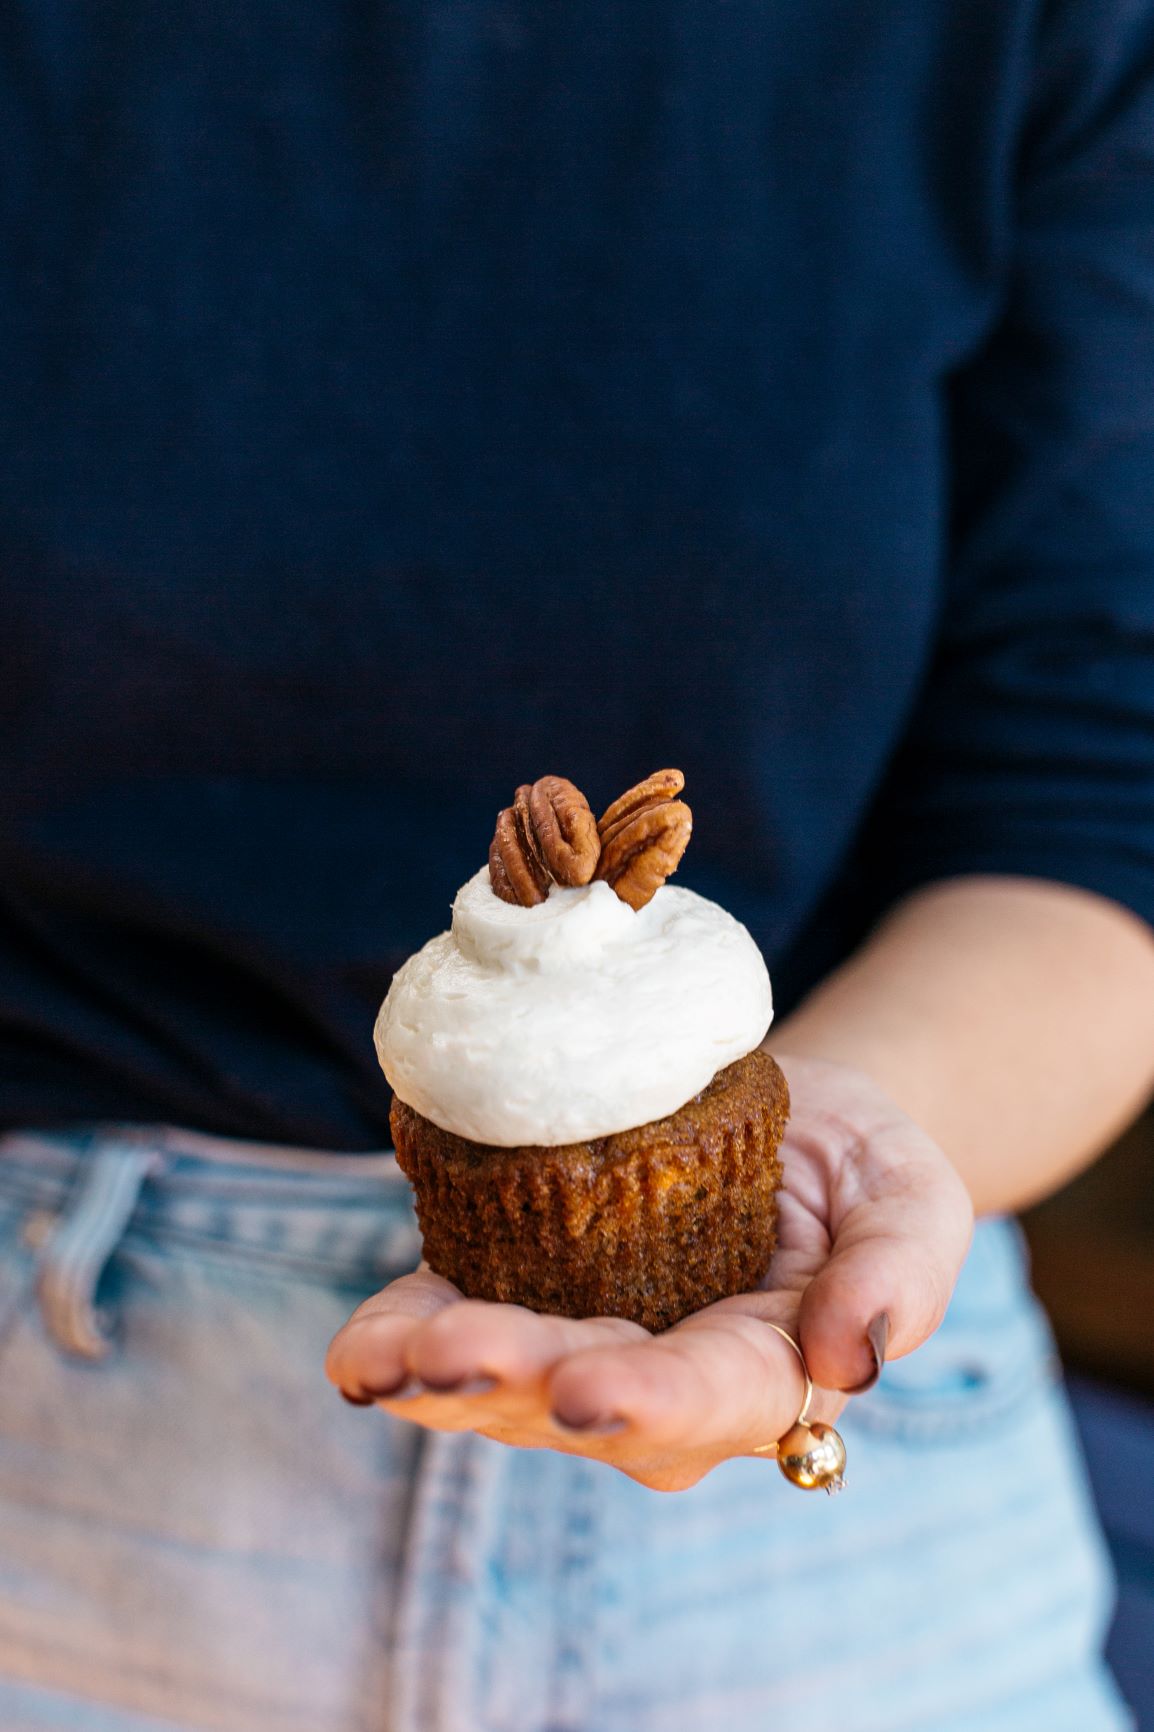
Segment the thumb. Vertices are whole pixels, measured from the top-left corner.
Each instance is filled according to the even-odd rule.
[[[831,1212],[833,1239],[830,1257],[804,1291],[799,1314],[800,1339],[811,1374],[818,1385],[851,1393],[871,1387],[886,1357],[899,1357],[920,1346],[941,1323],[969,1245],[974,1217],[968,1193],[948,1159],[910,1122],[859,1146],[847,1168],[835,1175]]]

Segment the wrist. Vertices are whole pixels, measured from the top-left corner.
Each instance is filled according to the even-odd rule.
[[[879,1005],[877,1015],[867,1018],[824,1003],[820,992],[780,1026],[771,1039],[772,1054],[780,1063],[787,1057],[851,1073],[871,1084],[882,1098],[943,1141],[942,1107],[947,1099],[952,1082],[929,1030],[898,1026]]]

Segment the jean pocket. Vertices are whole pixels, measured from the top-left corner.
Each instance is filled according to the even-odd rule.
[[[1025,1254],[1016,1228],[1003,1220],[982,1223],[945,1320],[935,1335],[912,1354],[888,1364],[878,1385],[867,1397],[853,1403],[851,1424],[867,1430],[922,1442],[947,1444],[991,1425],[1006,1424],[1044,1400],[1062,1373],[1046,1315],[1029,1288]]]

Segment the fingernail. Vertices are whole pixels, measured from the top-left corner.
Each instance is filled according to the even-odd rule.
[[[370,1407],[374,1405],[374,1398],[370,1395],[351,1392],[339,1387],[338,1393],[345,1402],[352,1406],[360,1408]]]
[[[391,1380],[362,1386],[361,1393],[370,1402],[386,1399],[399,1399],[403,1393],[407,1393],[410,1385],[416,1384],[407,1371],[401,1371]]]
[[[554,1409],[551,1418],[555,1426],[561,1431],[584,1436],[608,1436],[618,1434],[626,1428],[626,1422],[622,1419],[610,1416],[594,1415],[587,1418],[576,1416],[564,1416]]]
[[[867,1338],[873,1350],[878,1376],[885,1365],[890,1334],[890,1320],[888,1312],[882,1311],[872,1320],[867,1331]]]
[[[407,1375],[392,1391],[382,1393],[382,1398],[398,1401],[407,1401],[423,1395],[441,1396],[445,1395],[466,1396],[488,1393],[497,1387],[498,1379],[488,1376],[467,1377],[456,1381],[449,1380],[441,1381],[426,1377],[421,1379]]]
[[[497,1387],[498,1381],[495,1377],[487,1375],[467,1376],[457,1380],[448,1380],[434,1379],[426,1375],[417,1385],[429,1394],[442,1395],[477,1395],[490,1392]]]
[[[852,1396],[866,1393],[875,1386],[878,1381],[885,1363],[890,1331],[890,1321],[888,1312],[883,1311],[874,1317],[867,1328],[866,1337],[874,1359],[874,1370],[861,1384],[841,1392]]]
[[[389,1387],[374,1391],[374,1395],[379,1399],[404,1401],[426,1392],[423,1383],[406,1373]]]

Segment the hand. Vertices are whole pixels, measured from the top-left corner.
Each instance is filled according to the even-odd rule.
[[[888,1318],[889,1357],[906,1354],[921,1344],[940,1323],[969,1242],[973,1214],[964,1186],[940,1148],[866,1076],[844,1065],[778,1054],[789,1083],[793,1109],[782,1147],[786,1183],[779,1199],[779,1242],[764,1290],[719,1301],[655,1337],[634,1323],[607,1317],[579,1320],[536,1314],[520,1307],[466,1300],[451,1284],[425,1269],[398,1280],[362,1305],[330,1346],[326,1374],[348,1395],[434,1430],[473,1430],[513,1446],[553,1449],[605,1461],[653,1489],[689,1488],[719,1463],[778,1439],[795,1421],[804,1395],[800,1366],[788,1345],[763,1323],[776,1322],[800,1340],[817,1391],[810,1416],[832,1422],[851,1392],[874,1381],[878,1367],[867,1335],[875,1319]]]

